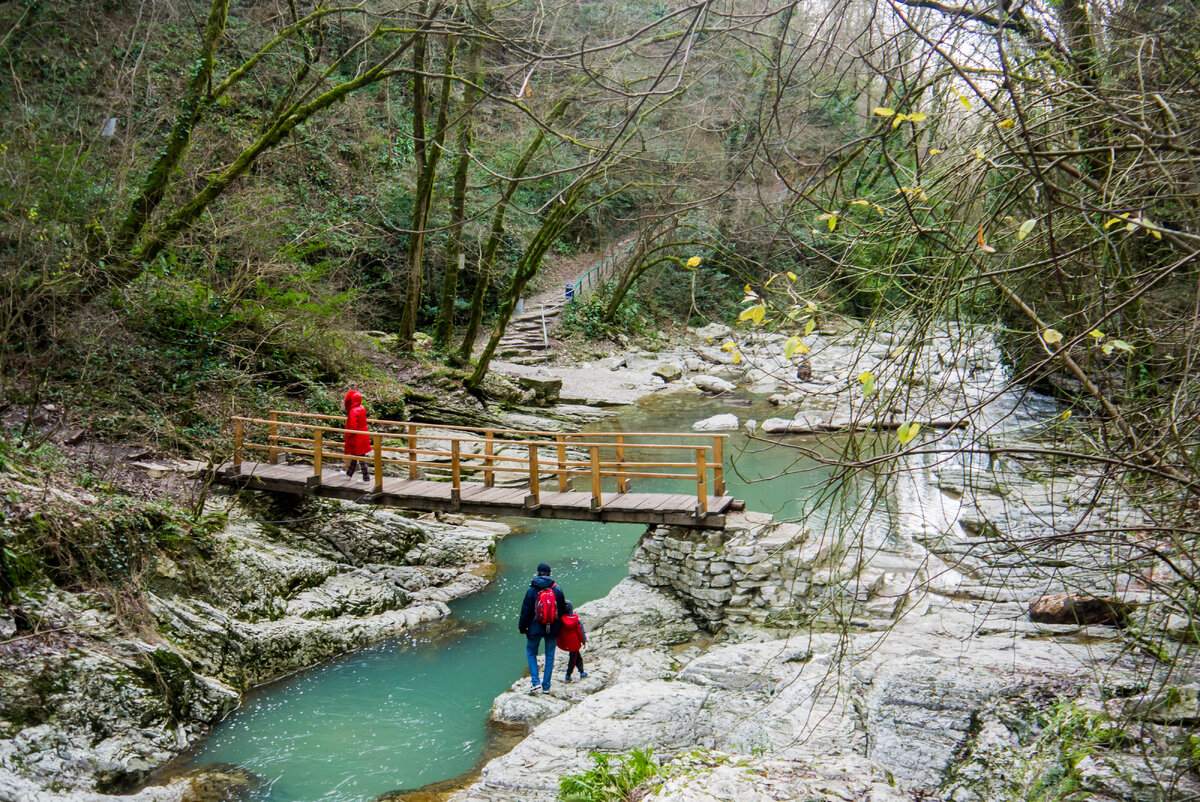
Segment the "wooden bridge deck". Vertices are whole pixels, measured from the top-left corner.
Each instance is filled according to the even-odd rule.
[[[345,433],[341,417],[272,411],[267,419],[234,417],[234,458],[218,472],[217,482],[237,487],[298,495],[315,495],[365,503],[427,511],[708,528],[724,528],[726,513],[742,505],[724,492],[722,435],[686,433],[564,433],[423,425],[410,422],[368,420],[371,450],[360,458],[372,469],[369,483],[344,474],[345,455],[330,450]],[[669,482],[688,492],[632,492],[634,480],[655,479],[655,489]],[[265,458],[254,462],[243,456],[246,451],[262,453]],[[581,492],[572,486],[577,480],[590,489]],[[248,436],[255,432],[263,437],[256,442]]]
[[[624,523],[658,524],[698,528],[724,528],[725,514],[737,502],[730,496],[708,496],[707,512],[702,518],[695,515],[697,500],[694,495],[659,493],[614,493],[603,498],[599,506],[593,507],[591,493],[582,491],[553,492],[542,490],[535,505],[527,487],[486,487],[482,483],[462,482],[456,502],[450,482],[390,477],[383,478],[381,491],[377,491],[373,480],[369,483],[350,478],[340,469],[324,469],[319,483],[311,482],[311,466],[242,462],[239,474],[230,463],[223,467],[217,481],[231,486],[299,495],[313,495],[382,506],[429,511],[452,511],[467,514]]]

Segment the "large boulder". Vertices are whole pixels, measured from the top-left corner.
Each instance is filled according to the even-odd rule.
[[[521,388],[509,377],[494,371],[488,371],[484,376],[480,388],[486,397],[499,401],[514,403],[519,403],[525,400],[525,395]]]
[[[733,430],[737,429],[740,424],[736,415],[730,413],[728,414],[721,414],[693,423],[692,428],[697,431],[710,431]]]
[[[662,378],[665,382],[672,382],[680,379],[683,375],[683,368],[679,365],[675,363],[661,363],[654,368],[652,375]]]
[[[1104,599],[1063,593],[1044,596],[1031,602],[1028,611],[1030,620],[1036,623],[1051,624],[1068,624],[1091,625],[1096,624],[1123,625],[1131,609],[1129,604],[1116,599]]]
[[[532,392],[534,403],[540,406],[549,406],[555,403],[559,398],[563,383],[562,379],[551,376],[547,373],[540,372],[532,375],[523,375],[518,378],[517,383],[520,388]]]
[[[715,376],[707,375],[694,376],[691,380],[695,386],[706,393],[715,394],[730,392],[737,388],[733,383]]]

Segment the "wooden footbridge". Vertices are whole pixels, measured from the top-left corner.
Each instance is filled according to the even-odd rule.
[[[485,515],[673,525],[696,528],[724,528],[726,512],[742,505],[726,494],[722,464],[724,435],[685,433],[567,433],[435,425],[368,419],[371,452],[363,457],[372,469],[369,483],[345,473],[347,457],[342,453],[343,417],[274,411],[265,418],[233,417],[235,448],[232,461],[222,466],[217,481],[232,486],[291,494],[323,496],[393,507]],[[633,492],[634,481],[648,480],[681,492]]]

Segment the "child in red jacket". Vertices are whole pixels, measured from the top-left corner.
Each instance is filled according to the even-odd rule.
[[[347,476],[353,477],[356,467],[361,466],[363,482],[369,481],[366,455],[371,452],[371,440],[367,432],[367,417],[360,393],[352,390],[345,396],[344,405],[348,415],[345,426],[344,453],[350,458],[346,472]]]
[[[564,602],[564,613],[560,620],[561,626],[557,641],[557,648],[569,652],[569,658],[565,678],[565,682],[571,682],[573,670],[578,667],[580,679],[588,676],[583,667],[581,652],[586,643],[586,635],[582,624],[573,610],[573,604],[569,601]]]

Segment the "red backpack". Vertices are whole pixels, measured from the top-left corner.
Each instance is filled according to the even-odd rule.
[[[537,621],[544,625],[549,625],[555,622],[558,617],[556,599],[556,595],[554,592],[555,585],[553,584],[549,587],[541,590],[537,595],[535,603],[535,616]]]

